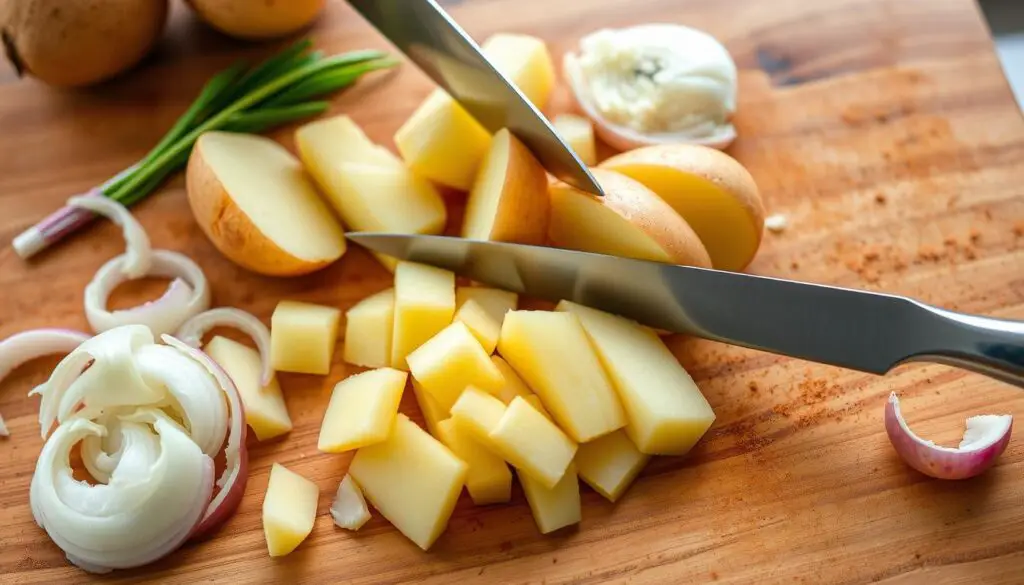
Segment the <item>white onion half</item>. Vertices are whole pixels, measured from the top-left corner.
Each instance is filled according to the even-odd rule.
[[[45,444],[38,460],[31,487],[30,500],[34,516],[50,537],[66,554],[70,561],[87,570],[97,572],[141,566],[169,554],[188,538],[206,509],[213,487],[213,463],[179,426],[158,410],[145,409],[123,418],[122,433],[132,435],[156,432],[160,448],[154,452],[147,441],[124,439],[126,446],[106,485],[91,485],[74,479],[68,463],[72,447],[87,436],[103,436],[107,431],[96,423],[80,418],[62,424]]]
[[[201,347],[202,339],[206,332],[215,327],[224,326],[236,328],[252,338],[259,352],[261,361],[261,381],[262,387],[268,385],[273,375],[273,371],[270,360],[270,333],[267,327],[257,318],[251,314],[236,308],[226,308],[222,307],[209,310],[194,316],[181,326],[175,336],[184,343],[193,347]]]
[[[94,191],[92,195],[78,196],[70,198],[67,202],[69,206],[82,208],[104,216],[122,228],[126,244],[125,260],[123,267],[126,276],[131,279],[141,278],[148,272],[151,260],[151,245],[147,234],[140,224],[126,207],[120,203],[108,198],[101,193]]]
[[[902,416],[897,395],[893,391],[888,399],[885,410],[885,425],[888,436],[893,446],[904,462],[923,474],[940,479],[964,479],[976,476],[988,469],[1003,452],[1009,443],[1012,427],[1012,415],[983,415],[970,417],[966,421],[966,429],[959,446],[955,448],[939,446],[933,442],[922,439],[911,430]]]
[[[129,324],[143,324],[149,327],[155,335],[174,332],[190,318],[208,309],[210,302],[210,293],[207,280],[200,267],[186,256],[169,250],[154,250],[152,254],[151,265],[143,276],[158,276],[173,279],[163,297],[134,308],[110,312],[107,308],[108,299],[113,290],[128,279],[126,268],[130,259],[124,253],[107,262],[97,272],[85,290],[85,314],[92,328],[98,333]]]

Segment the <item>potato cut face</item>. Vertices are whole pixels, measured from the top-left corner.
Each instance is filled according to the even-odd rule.
[[[411,377],[411,383],[417,403],[423,416],[427,430],[434,438],[439,438],[438,425],[440,422],[449,418],[449,413],[443,410],[437,402],[422,387],[419,382]]]
[[[628,437],[624,430],[620,430],[580,445],[574,460],[580,478],[611,502],[615,502],[632,483],[651,457],[640,452]]]
[[[470,385],[483,389],[499,389],[504,383],[500,373],[480,344],[463,322],[454,322],[409,354],[406,360],[413,376],[440,406],[443,411],[449,410],[464,390]]]
[[[516,293],[494,288],[473,286],[461,286],[456,288],[456,303],[457,309],[472,299],[481,306],[499,325],[503,322],[505,313],[516,309],[518,302],[518,297]]]
[[[564,475],[553,488],[547,488],[538,481],[527,474],[517,470],[517,474],[538,529],[544,535],[564,527],[579,523],[581,519],[581,505],[578,481],[575,466],[571,464]]]
[[[441,196],[433,186],[401,165],[385,166],[346,162],[340,164],[341,182],[344,191],[335,200],[341,216],[346,225],[356,231],[389,231],[397,233],[438,234],[444,229],[447,213]]]
[[[380,368],[351,376],[338,383],[334,389],[324,416],[318,442],[318,449],[323,452],[338,453],[381,442],[387,438],[391,430],[406,382],[407,373],[390,368]]]
[[[429,549],[446,527],[466,479],[467,465],[436,439],[432,437],[404,415],[400,413],[387,440],[358,450],[351,463],[349,473],[363,490],[364,495],[376,509],[407,537],[425,551]]]
[[[492,355],[491,360],[498,369],[503,378],[504,382],[501,388],[492,394],[502,402],[507,405],[517,396],[521,396],[527,398],[535,396],[526,384],[515,371],[504,359],[496,355]]]
[[[356,123],[347,116],[342,115],[314,121],[303,125],[295,133],[295,142],[302,162],[318,183],[326,190],[336,185],[332,182],[340,162],[351,162],[392,166],[399,161],[398,157],[386,149],[373,143]]]
[[[491,354],[495,349],[500,332],[500,322],[494,320],[492,316],[475,300],[470,300],[458,307],[454,316],[454,321],[464,324],[482,347],[486,354]]]
[[[563,139],[578,156],[584,164],[591,166],[597,163],[596,149],[593,126],[589,120],[580,116],[569,114],[563,114],[555,117],[552,121],[553,125]]]
[[[244,407],[246,422],[253,430],[259,440],[264,441],[289,432],[293,426],[280,387],[275,374],[266,386],[262,386],[261,381],[262,369],[260,356],[256,350],[220,336],[216,336],[205,346],[204,351],[223,368],[234,383],[238,391]]]
[[[346,312],[346,322],[343,359],[348,363],[365,367],[377,368],[390,365],[391,355],[391,340],[393,333],[394,309],[394,288],[389,288],[364,299],[355,305]]]
[[[509,404],[498,424],[490,433],[490,438],[503,458],[519,470],[540,482],[544,487],[553,488],[564,475],[576,452],[578,446],[550,420],[521,397],[517,397]]]
[[[563,300],[556,309],[577,315],[611,380],[625,409],[628,421],[627,434],[640,451],[649,454],[679,455],[687,453],[715,421],[715,414],[695,383],[656,334],[634,322],[614,315],[569,302]]]
[[[511,497],[511,472],[503,459],[476,441],[467,433],[456,425],[454,420],[450,418],[440,422],[438,426],[439,439],[458,457],[468,465],[466,487],[475,505],[481,505],[508,502]]]
[[[451,417],[464,433],[485,447],[500,455],[500,448],[491,436],[491,432],[498,426],[506,409],[505,405],[498,399],[476,388],[469,387],[460,396],[451,409]]]
[[[293,551],[310,534],[315,520],[319,491],[316,484],[275,462],[271,469],[269,481],[262,508],[262,519],[264,532],[270,556],[283,556]]]
[[[284,300],[279,302],[271,318],[271,360],[275,370],[291,372],[323,375],[329,373],[338,331],[341,312],[337,308],[301,302]]]
[[[394,368],[407,370],[406,356],[450,324],[455,313],[455,278],[453,273],[442,269],[408,262],[399,262],[395,272],[395,310],[392,341],[391,364]]]
[[[545,109],[556,81],[555,70],[549,51],[543,40],[528,35],[504,33],[499,33],[488,38],[481,47],[482,51],[506,77],[510,79],[539,110]]]

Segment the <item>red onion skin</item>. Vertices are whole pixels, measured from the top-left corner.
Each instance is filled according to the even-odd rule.
[[[196,526],[189,540],[201,541],[211,537],[226,521],[232,517],[240,504],[246,488],[248,476],[248,451],[244,441],[239,448],[239,471],[235,482],[228,488],[229,492],[218,508]]]

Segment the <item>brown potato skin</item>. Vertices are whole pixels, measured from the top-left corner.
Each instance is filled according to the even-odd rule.
[[[256,273],[272,276],[296,276],[314,272],[330,264],[331,260],[313,262],[297,258],[287,253],[260,232],[245,213],[236,205],[204,158],[202,151],[203,142],[201,136],[195,146],[186,170],[186,187],[189,203],[197,223],[221,254],[240,266]]]

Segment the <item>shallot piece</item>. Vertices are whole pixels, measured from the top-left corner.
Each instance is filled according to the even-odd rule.
[[[179,340],[192,347],[201,347],[202,339],[206,332],[215,327],[224,326],[236,328],[252,338],[260,354],[261,366],[261,384],[266,387],[274,374],[270,359],[270,333],[267,327],[257,318],[251,314],[236,308],[222,308],[211,309],[193,316],[180,327],[175,335]]]
[[[897,395],[893,391],[888,400],[885,410],[885,425],[888,436],[893,446],[904,462],[923,474],[940,479],[965,479],[979,475],[993,465],[1006,448],[1010,440],[1012,425],[1012,415],[980,415],[966,419],[966,429],[959,446],[955,448],[939,446],[933,442],[922,439],[911,430],[902,416]]]

